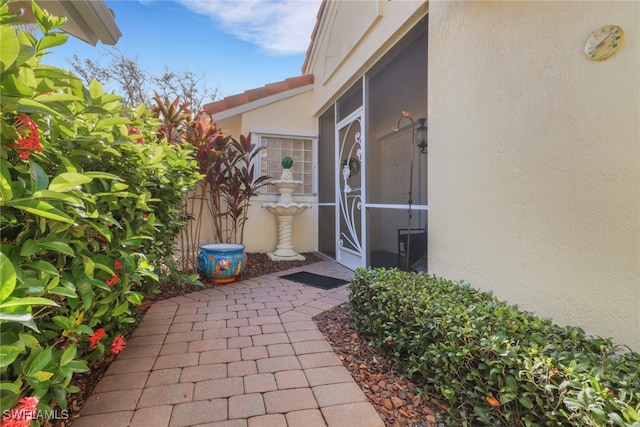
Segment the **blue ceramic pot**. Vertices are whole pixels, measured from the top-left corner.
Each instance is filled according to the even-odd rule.
[[[198,271],[204,276],[216,283],[222,284],[234,281],[244,270],[246,263],[245,246],[241,244],[233,244],[221,243],[219,244],[208,244],[200,246],[200,252],[197,265]]]

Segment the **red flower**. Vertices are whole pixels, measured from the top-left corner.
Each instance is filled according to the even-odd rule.
[[[99,328],[101,329],[96,330],[93,335],[89,338],[90,346],[91,349],[95,349],[97,348],[97,344],[105,334],[105,332],[104,328]]]
[[[117,274],[113,276],[105,283],[110,287],[119,282],[120,279],[118,275]]]
[[[19,402],[26,408],[30,409],[35,410],[40,400],[36,397],[25,397],[19,400]]]
[[[114,269],[117,271],[121,271],[123,268],[122,263],[118,260],[116,259],[114,263]]]
[[[116,355],[120,353],[126,347],[124,338],[122,335],[118,335],[120,336],[115,337],[111,345],[111,352]]]
[[[500,406],[500,402],[495,398],[491,396],[487,396],[486,399],[489,404],[494,407],[496,407]]]
[[[143,212],[142,217],[145,221],[148,220],[148,216],[150,216],[146,213],[144,213]]]
[[[127,126],[130,135],[142,135],[140,129],[134,126]],[[144,139],[142,138],[138,138],[134,140],[135,142],[140,144],[144,144]]]
[[[37,413],[36,407],[39,401],[38,397],[25,397],[19,400],[19,405],[9,411],[3,413],[2,418],[2,426],[15,427],[27,427],[30,425],[31,421]]]
[[[22,114],[17,117],[17,120],[14,126],[19,135],[16,139],[15,143],[12,145],[22,159],[27,160],[32,152],[40,152],[42,151],[37,125],[27,114]]]

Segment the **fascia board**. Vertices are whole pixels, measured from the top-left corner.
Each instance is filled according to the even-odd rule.
[[[307,60],[303,65],[303,70],[302,74],[312,74],[319,55],[319,50],[327,36],[328,31],[327,27],[332,22],[331,17],[335,16],[338,2],[332,1],[324,0],[323,9],[316,30],[315,38],[311,42]]]

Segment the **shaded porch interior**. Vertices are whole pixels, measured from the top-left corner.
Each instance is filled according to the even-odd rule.
[[[394,46],[366,73],[364,86],[360,78],[320,117],[318,153],[319,166],[318,189],[319,193],[318,232],[319,251],[335,259],[336,253],[336,179],[337,175],[335,128],[336,122],[365,103],[366,116],[364,134],[366,173],[366,229],[358,231],[366,234],[365,244],[366,265],[373,267],[398,267],[406,269],[406,230],[411,229],[411,246],[409,266],[426,272],[427,260],[426,246],[427,232],[427,163],[428,153],[422,153],[412,138],[412,124],[407,118],[400,122],[399,131],[394,130],[403,111],[410,112],[417,128],[419,118],[427,118],[427,18],[425,17],[398,43]],[[410,180],[412,184],[411,198],[412,202],[411,221],[408,214],[409,186]],[[413,175],[410,179],[411,159],[412,144],[413,148]]]

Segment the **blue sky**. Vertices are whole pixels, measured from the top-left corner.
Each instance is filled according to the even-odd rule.
[[[219,97],[231,95],[301,74],[301,69],[321,0],[114,0],[105,0],[105,4],[114,11],[117,23],[122,33],[117,46],[128,58],[136,58],[139,65],[154,75],[160,75],[166,65],[172,71],[188,70],[198,73],[206,73],[206,84],[209,89],[217,88]],[[75,54],[82,59],[87,58],[100,62],[100,58],[110,47],[99,44],[94,47],[71,37],[65,45],[53,49],[43,62],[65,68],[71,68],[67,60]]]

